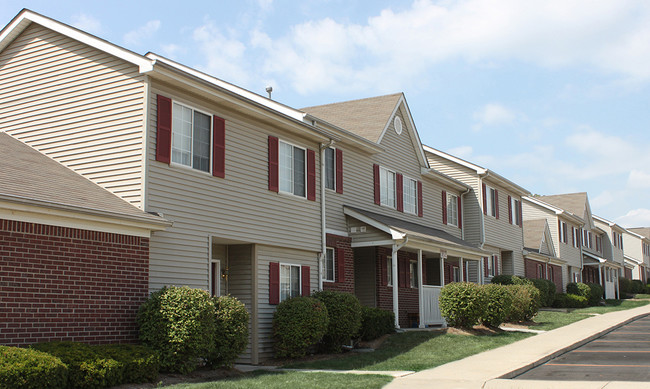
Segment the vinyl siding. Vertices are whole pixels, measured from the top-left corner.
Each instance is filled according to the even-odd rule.
[[[0,128],[135,205],[142,207],[142,134],[144,114],[144,82],[136,66],[33,23],[0,53]]]
[[[173,281],[204,288],[207,280],[203,270],[205,243],[207,236],[214,236],[223,241],[263,244],[320,252],[320,193],[316,190],[316,202],[288,194],[268,191],[268,136],[272,135],[301,147],[318,151],[318,145],[293,136],[287,131],[256,120],[227,108],[218,101],[201,99],[166,86],[153,83],[150,99],[152,105],[149,115],[147,211],[160,212],[174,224],[165,231],[155,234],[151,241],[151,284],[154,289]],[[226,122],[225,178],[217,178],[207,173],[175,164],[170,165],[155,161],[157,98],[158,93],[204,112],[224,118]],[[316,182],[320,182],[318,168]],[[318,155],[315,162],[319,167]]]
[[[229,274],[227,283],[222,283],[227,285],[227,293],[239,299],[245,306],[252,318],[253,307],[252,305],[253,299],[253,284],[251,274],[253,274],[252,270],[254,247],[253,245],[227,245],[228,255],[227,265]],[[239,362],[251,363],[252,331],[252,319],[249,322],[249,341],[245,350],[240,357]]]

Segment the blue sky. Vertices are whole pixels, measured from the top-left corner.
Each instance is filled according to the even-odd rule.
[[[650,225],[650,1],[524,0],[406,1],[305,0],[300,2],[267,0],[161,2],[135,0],[102,2],[98,1],[4,0],[0,12],[0,24],[6,24],[24,7],[79,28],[139,53],[156,52],[263,95],[266,85],[274,86],[273,99],[297,108],[404,91],[422,142],[496,171],[534,193],[543,195],[588,191],[593,213],[628,227]]]

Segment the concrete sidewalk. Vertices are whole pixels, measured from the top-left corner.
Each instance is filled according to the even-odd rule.
[[[580,346],[644,314],[650,314],[650,304],[642,307],[599,315],[495,349],[487,351],[431,369],[395,379],[384,388],[397,389],[402,388],[407,389],[433,387],[437,389],[466,388],[488,388],[492,389],[505,388],[602,388],[632,388],[649,387],[649,383],[630,382],[564,381],[546,381],[508,380],[567,351]]]

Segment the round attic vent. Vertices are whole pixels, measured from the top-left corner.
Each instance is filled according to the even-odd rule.
[[[401,120],[397,115],[394,119],[394,127],[395,131],[399,136],[402,132],[402,122]]]

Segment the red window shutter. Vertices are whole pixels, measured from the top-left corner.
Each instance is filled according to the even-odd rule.
[[[499,199],[498,190],[495,189],[495,215],[496,219],[499,219]]]
[[[495,275],[499,275],[499,256],[497,255],[494,256],[495,260],[495,266],[494,273]]]
[[[457,213],[458,221],[458,227],[461,228],[462,228],[462,205],[461,196],[458,196],[457,199],[457,203],[458,203],[457,207],[458,211]]]
[[[280,294],[280,281],[279,262],[269,262],[269,304],[274,305],[279,304]]]
[[[302,296],[310,296],[310,267],[308,266],[301,266],[301,276],[302,280],[301,286]]]
[[[442,220],[443,224],[447,225],[447,202],[446,191],[442,191]]]
[[[522,229],[523,227],[523,201],[520,201],[519,204],[519,225]]]
[[[396,177],[396,197],[397,209],[398,211],[403,212],[403,175],[397,172]]]
[[[489,258],[487,257],[483,257],[484,267],[484,276],[487,277],[489,276],[489,272],[488,265]]]
[[[418,206],[417,204],[418,210],[418,217],[423,217],[423,190],[422,183],[421,181],[417,181],[417,196]]]
[[[277,137],[269,136],[268,139],[268,181],[268,187],[270,191],[279,192],[279,142]]]
[[[172,103],[171,99],[157,94],[157,127],[156,150],[156,160],[165,163],[169,164],[171,160],[172,125]]]
[[[380,176],[379,171],[380,173],[379,165],[375,164],[373,165],[374,187],[374,200],[375,204],[379,205],[381,203],[380,190]]]
[[[307,199],[315,202],[316,196],[316,172],[315,155],[315,151],[308,149],[307,152]]]
[[[335,163],[336,165],[336,192],[339,193],[343,193],[343,154],[342,150],[338,149],[336,149]]]
[[[337,273],[337,282],[344,282],[345,280],[345,252],[343,248],[336,248],[336,256],[335,261],[336,259]]]
[[[483,212],[486,216],[487,214],[487,197],[486,184],[484,183],[482,183],[482,187],[483,203]]]
[[[225,120],[217,116],[213,116],[213,173],[212,171],[213,176],[223,178],[225,177]]]
[[[512,205],[511,197],[512,196],[508,195],[508,213],[509,223],[512,224],[513,224]]]
[[[386,258],[380,257],[380,266],[382,277],[382,285],[387,287],[388,283],[388,267],[387,263],[388,261]]]

